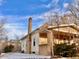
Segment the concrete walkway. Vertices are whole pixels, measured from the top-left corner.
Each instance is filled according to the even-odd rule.
[[[64,57],[62,58],[52,58],[55,59],[79,59],[79,57]]]
[[[50,56],[43,56],[39,55],[29,54],[17,53],[6,53],[8,54],[4,54],[4,55],[0,57],[0,59],[50,59]]]
[[[50,59],[50,56],[45,56],[39,55],[29,54],[17,53],[5,53],[7,54],[2,54],[0,57],[0,59]],[[67,58],[63,57],[64,58],[51,58],[54,59],[79,59],[79,57],[73,57],[69,58],[71,57]]]

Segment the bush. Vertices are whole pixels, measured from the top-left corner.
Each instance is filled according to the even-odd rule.
[[[4,52],[7,53],[8,52],[12,52],[14,47],[13,45],[8,45],[10,46],[6,46],[4,49]]]
[[[75,44],[69,45],[68,45],[65,43],[61,44],[55,44],[54,49],[54,54],[59,56],[66,57],[71,57],[76,56],[77,53],[76,46]]]

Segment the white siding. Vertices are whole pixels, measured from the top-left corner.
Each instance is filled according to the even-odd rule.
[[[21,51],[27,52],[26,51],[26,39],[22,40],[21,41]]]
[[[36,33],[32,35],[32,50],[31,48],[32,52],[35,52],[35,54],[39,54],[39,33]],[[33,46],[33,43],[35,39],[35,46]]]

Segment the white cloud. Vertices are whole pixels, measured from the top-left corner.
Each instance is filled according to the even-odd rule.
[[[25,35],[25,31],[15,29],[11,29],[11,31],[9,30],[8,34],[7,34],[10,40],[11,39],[15,39],[16,38],[16,34],[19,38],[21,38]],[[27,32],[26,31],[26,33],[27,33]]]
[[[28,33],[23,29],[23,26],[19,26],[19,22],[18,24],[16,23],[12,24],[5,24],[5,26],[4,26],[7,31],[8,31],[7,36],[8,34],[9,39],[15,39],[16,36],[14,35],[16,35],[20,38],[24,36],[26,34],[24,33]],[[23,25],[22,23],[21,25]]]
[[[12,23],[10,24],[8,23],[4,25],[4,28],[9,29],[16,29],[14,28],[18,29],[25,28],[23,26],[25,25],[22,23]]]
[[[10,15],[0,15],[0,20],[4,20],[10,23],[16,22],[14,23],[21,21],[21,20],[25,20],[29,17],[31,16],[18,16],[14,15],[16,16]]]
[[[59,6],[58,4],[59,0],[51,0],[51,2],[47,4],[41,4],[40,6],[36,6],[39,7],[49,8],[54,7],[55,8]],[[45,2],[49,0],[43,0],[45,1],[41,0],[39,1]]]
[[[40,19],[44,21],[43,23],[47,22],[48,21],[50,16],[52,16],[57,12],[59,14],[63,14],[59,11],[62,9],[58,8],[54,8],[56,9],[53,9],[41,14],[42,15],[32,15],[33,20],[37,20]],[[42,25],[41,23],[40,26]]]
[[[19,36],[20,38],[23,37],[25,35],[25,33],[27,33],[26,30],[28,30],[25,28],[25,24],[24,23],[19,23],[19,21],[21,21],[21,20],[26,20],[29,16],[12,16],[12,15],[0,15],[0,20],[4,20],[5,21],[5,26],[4,27],[7,30],[8,33],[7,34],[9,38],[11,39],[13,38],[14,39],[15,38],[15,35]],[[7,23],[6,21],[9,21],[9,23]],[[5,20],[7,20],[5,21]],[[10,23],[11,22],[11,23]]]
[[[64,3],[63,7],[64,5],[64,8],[67,8],[69,5],[69,3]]]
[[[51,3],[47,4],[43,4],[39,7],[51,8],[52,4],[51,6]]]

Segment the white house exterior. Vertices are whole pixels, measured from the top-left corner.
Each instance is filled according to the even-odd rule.
[[[32,53],[40,54],[39,53],[39,33],[38,32],[32,35],[32,46],[31,44],[32,49],[31,47]]]
[[[40,27],[33,31],[31,31],[32,29],[32,20],[30,17],[29,21],[28,34],[21,39],[22,49],[23,51],[29,54],[35,53],[33,54],[47,55],[52,55],[50,54],[54,55],[54,50],[53,52],[54,46],[55,44],[66,43],[70,42],[71,43],[77,43],[75,38],[79,39],[79,27],[78,29],[77,25],[73,24],[60,24],[58,27],[57,25],[53,26],[51,24],[51,26],[47,23],[46,23]],[[77,40],[78,41],[78,45],[79,45],[79,41]]]
[[[27,48],[26,43],[26,39],[22,40],[21,41],[21,51],[24,51],[26,54],[26,49],[27,51],[26,46]]]
[[[35,54],[46,55],[50,55],[51,53],[51,49],[53,49],[53,47],[54,43],[58,44],[63,43],[69,40],[70,39],[71,44],[72,43],[76,43],[75,40],[76,42],[75,37],[75,35],[78,35],[79,37],[79,30],[74,24],[66,25],[67,24],[63,25],[65,24],[59,26],[59,31],[57,26],[52,27],[51,25],[51,27],[49,26],[47,30],[45,27],[47,25],[43,25],[45,26],[39,28],[32,32],[28,35],[23,38],[22,39],[22,50],[24,50],[24,52],[29,53],[29,46],[31,46],[31,51],[30,49],[32,55],[34,53]],[[29,45],[29,38],[28,38],[31,33],[31,43],[30,41],[31,45]],[[55,36],[60,35],[58,37],[60,36],[60,38],[58,38]],[[70,36],[72,39],[69,38]],[[73,41],[75,42],[72,42]],[[53,54],[53,51],[52,52]]]

